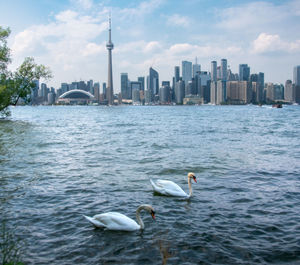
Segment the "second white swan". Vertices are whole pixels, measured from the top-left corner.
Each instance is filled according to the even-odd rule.
[[[123,214],[116,212],[110,212],[99,214],[96,215],[92,217],[87,216],[83,216],[91,223],[95,226],[101,228],[105,228],[109,230],[130,231],[138,230],[140,229],[144,229],[144,224],[141,218],[140,217],[140,211],[144,209],[150,213],[153,219],[155,219],[155,212],[152,206],[146,204],[142,204],[137,208],[136,212],[136,216],[137,222]]]
[[[154,191],[160,194],[168,196],[184,197],[189,198],[192,196],[192,190],[191,179],[192,179],[196,182],[197,182],[196,177],[194,173],[190,172],[189,174],[188,172],[188,178],[189,194],[188,194],[182,190],[182,188],[172,181],[164,180],[158,180],[155,182],[153,182],[150,178],[150,181]]]

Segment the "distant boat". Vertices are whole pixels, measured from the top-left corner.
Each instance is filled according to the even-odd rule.
[[[275,108],[282,108],[282,104],[278,103],[277,104],[273,104],[272,107]]]

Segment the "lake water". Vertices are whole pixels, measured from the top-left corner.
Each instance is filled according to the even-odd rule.
[[[7,120],[0,121],[0,217],[22,242],[22,260],[27,264],[266,264],[271,263],[300,264],[300,106],[284,106],[281,110],[265,106],[122,106],[115,107],[87,106],[12,107],[12,116]],[[147,213],[141,214],[145,224],[144,232],[119,232],[96,229],[83,218],[83,214],[91,216],[108,211],[118,211],[134,219],[136,207],[143,203],[151,204],[156,209],[156,221]],[[188,201],[153,194],[149,179],[168,179],[177,183],[187,192],[187,172],[195,172],[198,182],[193,184],[193,197]]]

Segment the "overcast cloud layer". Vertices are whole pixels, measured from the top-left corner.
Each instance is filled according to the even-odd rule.
[[[68,82],[92,79],[96,82],[107,82],[107,51],[105,46],[107,38],[108,14],[112,13],[112,39],[115,46],[113,53],[113,69],[115,92],[119,91],[120,83],[120,73],[127,72],[131,80],[136,80],[138,76],[146,76],[151,65],[160,73],[160,80],[172,80],[175,65],[181,65],[181,60],[189,60],[194,62],[197,57],[203,71],[210,70],[210,60],[216,60],[220,63],[221,58],[226,58],[233,72],[237,72],[239,63],[249,63],[252,72],[264,72],[266,82],[284,83],[288,79],[292,79],[292,70],[295,65],[300,65],[300,1],[232,1],[232,6],[225,5],[226,1],[213,1],[193,0],[186,3],[182,1],[161,0],[141,1],[111,1],[71,0],[66,2],[57,10],[41,10],[46,18],[39,23],[27,21],[23,27],[21,18],[17,24],[9,25],[10,20],[3,16],[6,20],[2,26],[10,26],[19,29],[11,34],[9,43],[12,50],[13,60],[12,69],[20,64],[25,56],[34,56],[38,62],[50,66],[54,74],[54,78],[48,84],[58,89],[61,82]]]

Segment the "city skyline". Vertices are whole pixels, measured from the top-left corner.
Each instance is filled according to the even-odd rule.
[[[300,64],[300,37],[297,28],[300,21],[300,1],[259,1],[242,1],[218,1],[214,3],[210,1],[191,1],[185,3],[163,0],[120,2],[122,1],[101,1],[79,0],[42,2],[26,1],[26,8],[21,0],[13,0],[2,4],[3,8],[2,26],[11,28],[12,33],[8,43],[12,49],[13,67],[19,65],[25,56],[34,56],[39,63],[49,65],[54,74],[54,78],[48,84],[58,89],[60,83],[92,79],[107,83],[107,52],[106,47],[108,24],[108,13],[112,12],[115,49],[114,54],[114,75],[115,92],[120,92],[120,74],[126,72],[134,80],[141,76],[147,76],[148,70],[151,66],[160,73],[160,80],[172,80],[175,65],[180,65],[183,60],[194,62],[196,56],[202,71],[211,71],[210,61],[217,61],[219,67],[221,59],[226,58],[233,73],[239,73],[239,64],[247,64],[251,69],[251,73],[265,72],[265,82],[283,83],[293,77],[293,67]],[[20,12],[11,12],[16,5],[25,8]]]

